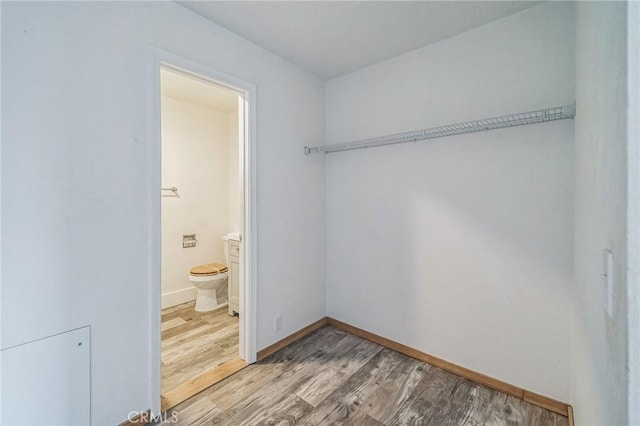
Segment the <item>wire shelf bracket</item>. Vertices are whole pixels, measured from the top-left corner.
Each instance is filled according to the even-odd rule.
[[[406,132],[343,143],[311,147],[305,147],[304,152],[308,155],[314,153],[328,153],[351,150],[369,148],[388,145],[419,141],[463,134],[532,124],[574,118],[576,113],[576,103],[570,105],[560,106],[491,118],[470,121],[425,129]]]

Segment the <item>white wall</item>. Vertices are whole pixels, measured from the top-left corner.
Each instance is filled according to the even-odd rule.
[[[628,366],[629,370],[628,395],[629,424],[640,425],[640,2],[627,2],[627,82],[628,86],[627,137],[628,148],[627,153],[628,176],[627,181],[627,227],[628,231],[627,244],[627,284],[628,328],[627,332],[628,340]]]
[[[240,97],[238,100],[238,109],[231,113],[231,117],[228,121],[228,154],[229,158],[228,191],[229,195],[228,214],[228,233],[240,233],[241,229],[241,222],[240,224],[242,202],[241,195],[240,175],[242,168],[240,167],[239,148],[241,144],[239,130],[243,126],[242,119],[238,113],[244,100]]]
[[[163,95],[162,101],[162,187],[178,187],[179,198],[163,190],[162,205],[162,308],[196,299],[196,289],[188,279],[189,271],[193,266],[214,262],[225,263],[222,237],[231,231],[229,227],[231,207],[230,176],[238,176],[237,147],[237,129],[238,121],[237,114],[217,110]],[[197,246],[192,248],[182,248],[183,234],[196,234]],[[218,303],[225,303],[227,299],[227,288],[222,282],[218,289]],[[236,152],[233,163],[230,154],[232,141]],[[234,203],[240,203],[239,197],[234,194]],[[239,214],[239,205],[232,209]]]
[[[480,372],[560,400],[569,401],[570,338],[573,226],[573,121],[569,120],[415,143],[327,155],[328,315]],[[334,143],[574,102],[574,5],[567,3],[546,3],[465,33],[327,82],[327,142]]]
[[[1,245],[2,237],[2,153],[1,155],[3,134],[2,129],[2,83],[0,86],[0,302],[2,299],[2,243]],[[2,369],[2,353],[0,350],[0,418],[2,418],[3,413],[1,400],[3,402],[2,389],[3,378]],[[2,337],[3,331],[2,333],[3,327],[2,315],[0,312],[0,348],[4,348]],[[0,83],[2,80],[2,56],[0,53]],[[2,49],[2,32],[0,29],[0,52]],[[0,7],[0,25],[2,21],[2,7]]]
[[[147,409],[151,404],[150,374],[150,238],[149,217],[150,193],[147,89],[149,45],[157,46],[250,82],[257,86],[258,244],[258,348],[262,348],[325,315],[324,159],[302,155],[303,146],[320,144],[324,139],[323,83],[310,74],[172,2],[2,3],[2,238],[2,346],[7,347],[85,325],[91,325],[92,419],[94,425],[114,425],[126,419],[129,411]],[[273,316],[283,314],[283,330],[273,332]]]
[[[577,425],[627,425],[626,316],[626,151],[626,2],[581,2],[577,6],[576,98],[578,109],[575,123],[576,153],[575,267],[574,311],[572,337],[573,342],[572,395]],[[610,248],[615,256],[614,315],[609,318],[606,313],[606,295],[603,281],[605,248]]]

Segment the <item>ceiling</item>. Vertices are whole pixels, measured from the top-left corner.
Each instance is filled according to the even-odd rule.
[[[261,1],[178,1],[181,5],[210,20],[325,79],[336,77],[452,36],[533,6],[542,2],[536,1],[345,1],[311,1],[289,2]]]
[[[237,110],[239,94],[232,90],[219,85],[164,68],[161,68],[161,91],[162,95],[207,107],[225,112],[231,112]]]

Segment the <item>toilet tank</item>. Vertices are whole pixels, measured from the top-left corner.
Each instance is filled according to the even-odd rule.
[[[225,264],[229,266],[229,241],[241,241],[241,238],[239,233],[230,233],[228,234],[222,238],[223,242],[224,255],[225,259]]]

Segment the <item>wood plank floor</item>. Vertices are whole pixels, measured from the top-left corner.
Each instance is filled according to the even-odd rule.
[[[326,425],[330,424],[365,425],[537,425],[567,426],[567,418],[499,392],[490,389],[330,326],[325,326],[265,359],[242,370],[200,393],[174,408],[179,425]]]
[[[215,367],[232,360],[239,359],[239,319],[228,315],[227,307],[204,313],[194,311],[195,302],[189,302],[173,307],[167,308],[162,311],[161,364],[162,378],[162,394],[169,392],[182,384]]]

